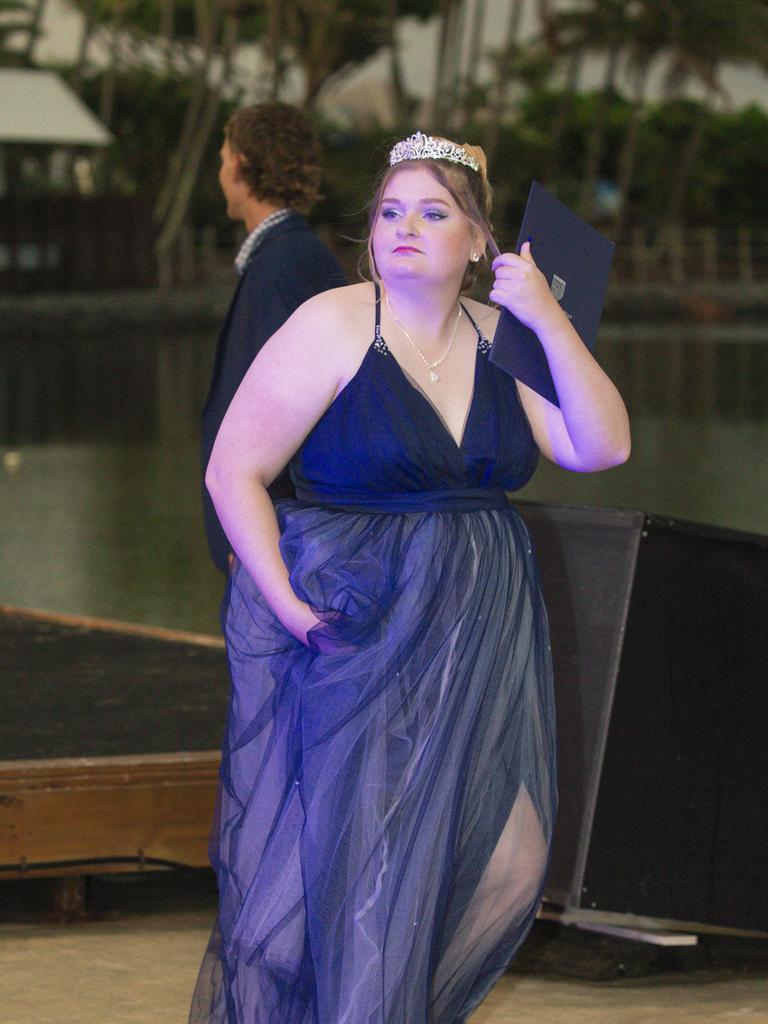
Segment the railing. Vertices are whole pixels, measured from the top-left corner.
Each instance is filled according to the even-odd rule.
[[[110,289],[144,287],[154,284],[156,278],[151,211],[147,203],[133,198],[116,196],[91,198],[72,196],[41,195],[14,200],[7,197],[0,199],[0,290],[7,292],[29,292]]]
[[[768,283],[768,229],[745,226],[719,230],[709,227],[684,228],[680,226],[669,226],[655,235],[639,226],[618,241],[612,277],[616,280],[637,285],[666,284],[676,287],[695,284],[738,283],[745,285]]]
[[[196,231],[188,224],[181,228],[174,256],[169,265],[163,268],[159,273],[157,282],[161,288],[192,286],[210,280],[222,264],[217,248],[216,228],[211,225]]]
[[[210,279],[223,262],[216,248],[216,230],[211,226],[195,231],[189,227],[183,228],[172,260],[159,276],[154,246],[155,236],[150,204],[145,200],[116,196],[89,198],[43,195],[16,200],[0,198],[0,292],[91,291],[132,288],[193,286]],[[682,290],[716,285],[768,286],[768,228],[737,227],[719,230],[709,227],[685,228],[673,225],[659,231],[636,226],[618,240],[611,282],[632,286],[667,285]]]

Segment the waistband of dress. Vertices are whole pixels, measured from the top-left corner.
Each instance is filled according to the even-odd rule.
[[[381,494],[331,495],[297,488],[297,500],[302,507],[316,507],[338,511],[375,514],[399,514],[448,511],[467,512],[493,510],[504,510],[510,507],[505,491],[500,488],[459,489]]]

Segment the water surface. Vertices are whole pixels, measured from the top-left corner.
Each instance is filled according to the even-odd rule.
[[[203,535],[198,473],[198,419],[207,386],[215,339],[211,336],[123,336],[118,328],[109,337],[73,336],[0,342],[0,599],[1,603],[114,618],[206,632],[216,632],[222,579],[210,563]],[[627,465],[599,474],[571,474],[544,462],[520,498],[630,508],[768,535],[768,328],[609,327],[601,335],[597,354],[624,394],[632,416],[633,454]]]

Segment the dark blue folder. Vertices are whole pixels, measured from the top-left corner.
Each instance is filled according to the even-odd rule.
[[[576,331],[590,350],[594,350],[615,245],[533,180],[515,251],[530,237],[533,258],[549,284],[553,293],[569,316]],[[554,404],[559,403],[544,351],[534,332],[507,311],[502,309],[490,352],[491,361]]]

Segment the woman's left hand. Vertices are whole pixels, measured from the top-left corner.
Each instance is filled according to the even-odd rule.
[[[544,276],[538,268],[532,256],[530,240],[521,245],[520,254],[502,253],[493,260],[492,269],[495,273],[495,282],[489,294],[489,299],[505,308],[524,324],[536,332],[548,322],[566,315],[552,294]]]

